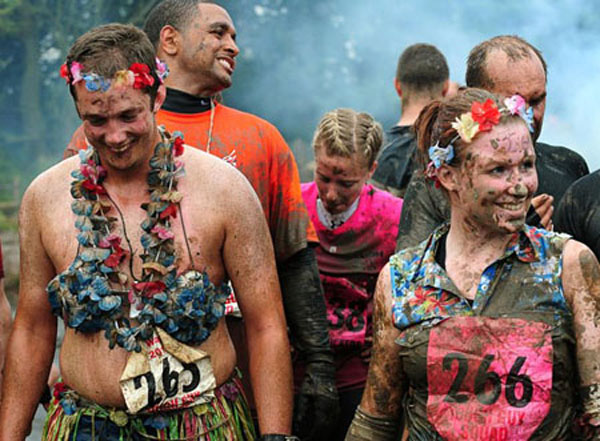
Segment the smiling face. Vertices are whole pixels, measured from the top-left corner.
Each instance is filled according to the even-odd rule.
[[[376,162],[370,170],[365,163],[365,159],[358,153],[355,153],[348,157],[336,155],[328,155],[323,148],[317,148],[315,152],[316,169],[315,170],[315,181],[318,189],[319,197],[328,212],[332,214],[338,214],[347,210],[359,196],[362,189],[366,182],[371,176],[375,170]]]
[[[491,131],[478,135],[461,153],[462,158],[461,165],[457,167],[448,167],[449,173],[446,187],[450,193],[452,209],[458,211],[465,222],[478,229],[496,233],[511,233],[519,230],[523,225],[533,196],[538,184],[535,166],[535,152],[526,125],[520,121],[512,121],[494,127]]]
[[[232,20],[226,10],[214,4],[202,3],[198,5],[198,12],[192,20],[181,33],[181,51],[178,55],[177,62],[181,70],[192,75],[200,87],[207,95],[216,93],[231,86],[233,73],[235,68],[235,58],[240,52],[235,42],[236,32]]]
[[[91,92],[87,90],[84,84],[81,82],[75,85],[77,97],[76,105],[80,116],[83,122],[83,128],[87,139],[93,145],[100,156],[103,166],[114,171],[127,171],[139,166],[145,166],[153,152],[153,148],[157,140],[157,128],[154,118],[154,114],[162,104],[164,97],[164,87],[160,88],[152,109],[149,95],[140,90],[129,87],[111,87],[107,92]]]

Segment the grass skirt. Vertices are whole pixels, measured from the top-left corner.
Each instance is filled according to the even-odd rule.
[[[75,399],[76,407],[65,408],[57,398],[52,398],[43,432],[42,440],[51,441],[65,441],[78,440],[78,432],[81,440],[98,440],[112,439],[122,441],[130,440],[211,441],[253,441],[257,437],[247,402],[242,389],[239,373],[236,369],[235,376],[215,390],[215,400],[190,408],[154,414],[142,414],[131,415],[120,409],[106,408],[79,397]],[[112,436],[106,439],[100,432],[104,431],[107,426]],[[74,391],[68,390],[69,395],[73,396]]]

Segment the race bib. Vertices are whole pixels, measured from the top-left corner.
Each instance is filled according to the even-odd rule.
[[[238,318],[242,317],[241,311],[237,302],[233,288],[230,281],[229,285],[231,289],[231,293],[226,300],[225,305],[225,315],[230,315]]]
[[[360,302],[348,302],[343,299],[331,299],[328,303],[328,316],[331,345],[342,345],[347,342],[354,342],[358,344],[363,344],[366,336],[367,318],[367,312],[364,305]]]
[[[197,349],[192,348],[175,340],[162,329],[157,328],[152,338],[145,342],[140,353],[132,352],[120,380],[120,385],[128,410],[132,414],[143,411],[148,413],[186,408],[210,401],[214,398],[214,391],[216,384],[209,355]]]
[[[369,298],[364,288],[355,284],[344,278],[321,275],[321,279],[324,287],[328,318],[331,344],[335,346],[356,344],[360,345],[364,344],[367,331]]]
[[[457,317],[445,321],[431,330],[428,351],[427,367],[428,389],[427,415],[429,421],[443,438],[448,440],[485,441],[519,441],[529,439],[549,412],[551,403],[553,355],[550,326],[543,323],[516,319],[496,319],[481,317]]]

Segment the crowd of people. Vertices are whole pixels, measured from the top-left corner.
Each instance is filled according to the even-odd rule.
[[[77,38],[60,70],[82,122],[64,152],[64,160],[39,175],[25,192],[19,216],[20,264],[19,296],[14,321],[0,281],[0,441],[25,440],[39,404],[47,409],[42,439],[52,441],[125,440],[256,440],[269,441],[600,440],[600,267],[598,262],[600,202],[593,195],[599,172],[590,174],[585,159],[570,149],[538,142],[545,111],[547,66],[540,50],[518,36],[497,36],[476,45],[468,55],[465,86],[452,81],[445,57],[434,45],[419,43],[407,47],[399,57],[394,88],[401,102],[401,118],[386,133],[372,115],[347,108],[335,108],[321,117],[312,141],[315,162],[314,181],[301,184],[295,160],[281,133],[266,120],[223,104],[221,92],[231,86],[239,50],[234,22],[224,7],[200,0],[163,0],[148,13],[143,30],[126,24],[100,25]],[[53,366],[58,317],[66,324],[57,367]]]

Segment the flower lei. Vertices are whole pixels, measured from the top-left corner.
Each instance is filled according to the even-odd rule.
[[[493,127],[499,123],[502,114],[518,115],[524,120],[527,125],[529,131],[533,133],[533,108],[527,107],[525,99],[519,95],[517,94],[504,100],[504,108],[499,109],[492,99],[487,99],[484,103],[476,102],[472,102],[470,112],[466,112],[455,119],[451,126],[456,130],[457,134],[446,147],[439,147],[439,141],[428,149],[428,154],[431,161],[428,164],[424,174],[429,178],[434,180],[436,187],[439,187],[439,182],[437,178],[437,170],[444,164],[449,164],[455,156],[453,143],[459,138],[466,143],[470,143],[478,133],[490,131]]]
[[[121,70],[116,72],[112,79],[107,79],[102,76],[92,72],[84,72],[84,68],[82,64],[74,60],[70,65],[64,62],[60,69],[60,76],[65,79],[67,84],[74,85],[84,80],[86,89],[91,92],[98,91],[106,92],[113,85],[116,87],[132,87],[136,89],[141,89],[153,86],[155,80],[151,73],[149,65],[141,63],[133,63],[128,70]],[[168,66],[163,62],[156,58],[156,73],[162,85],[169,73]]]
[[[67,326],[83,332],[95,332],[104,330],[111,349],[117,344],[128,351],[141,351],[140,342],[153,336],[153,326],[159,326],[179,341],[197,345],[206,340],[224,313],[224,304],[231,290],[226,283],[216,288],[210,281],[206,272],[191,271],[177,275],[174,235],[170,228],[171,220],[177,216],[178,205],[183,196],[177,191],[177,178],[184,174],[183,163],[174,159],[183,153],[183,138],[177,131],[172,136],[161,130],[162,141],[158,143],[150,162],[150,171],[147,179],[151,200],[141,206],[148,214],[141,226],[144,232],[141,238],[142,248],[142,277],[127,289],[128,276],[118,269],[129,253],[121,247],[121,238],[112,232],[117,218],[107,215],[114,207],[103,185],[106,174],[93,147],[79,153],[81,161],[80,169],[72,172],[71,194],[74,198],[71,210],[78,216],[75,225],[79,232],[77,236],[79,247],[75,260],[66,271],[58,275],[48,284],[47,291],[53,314],[64,317]],[[129,303],[130,314],[127,318],[123,308],[125,300]],[[137,324],[131,324],[130,318],[135,319]]]

